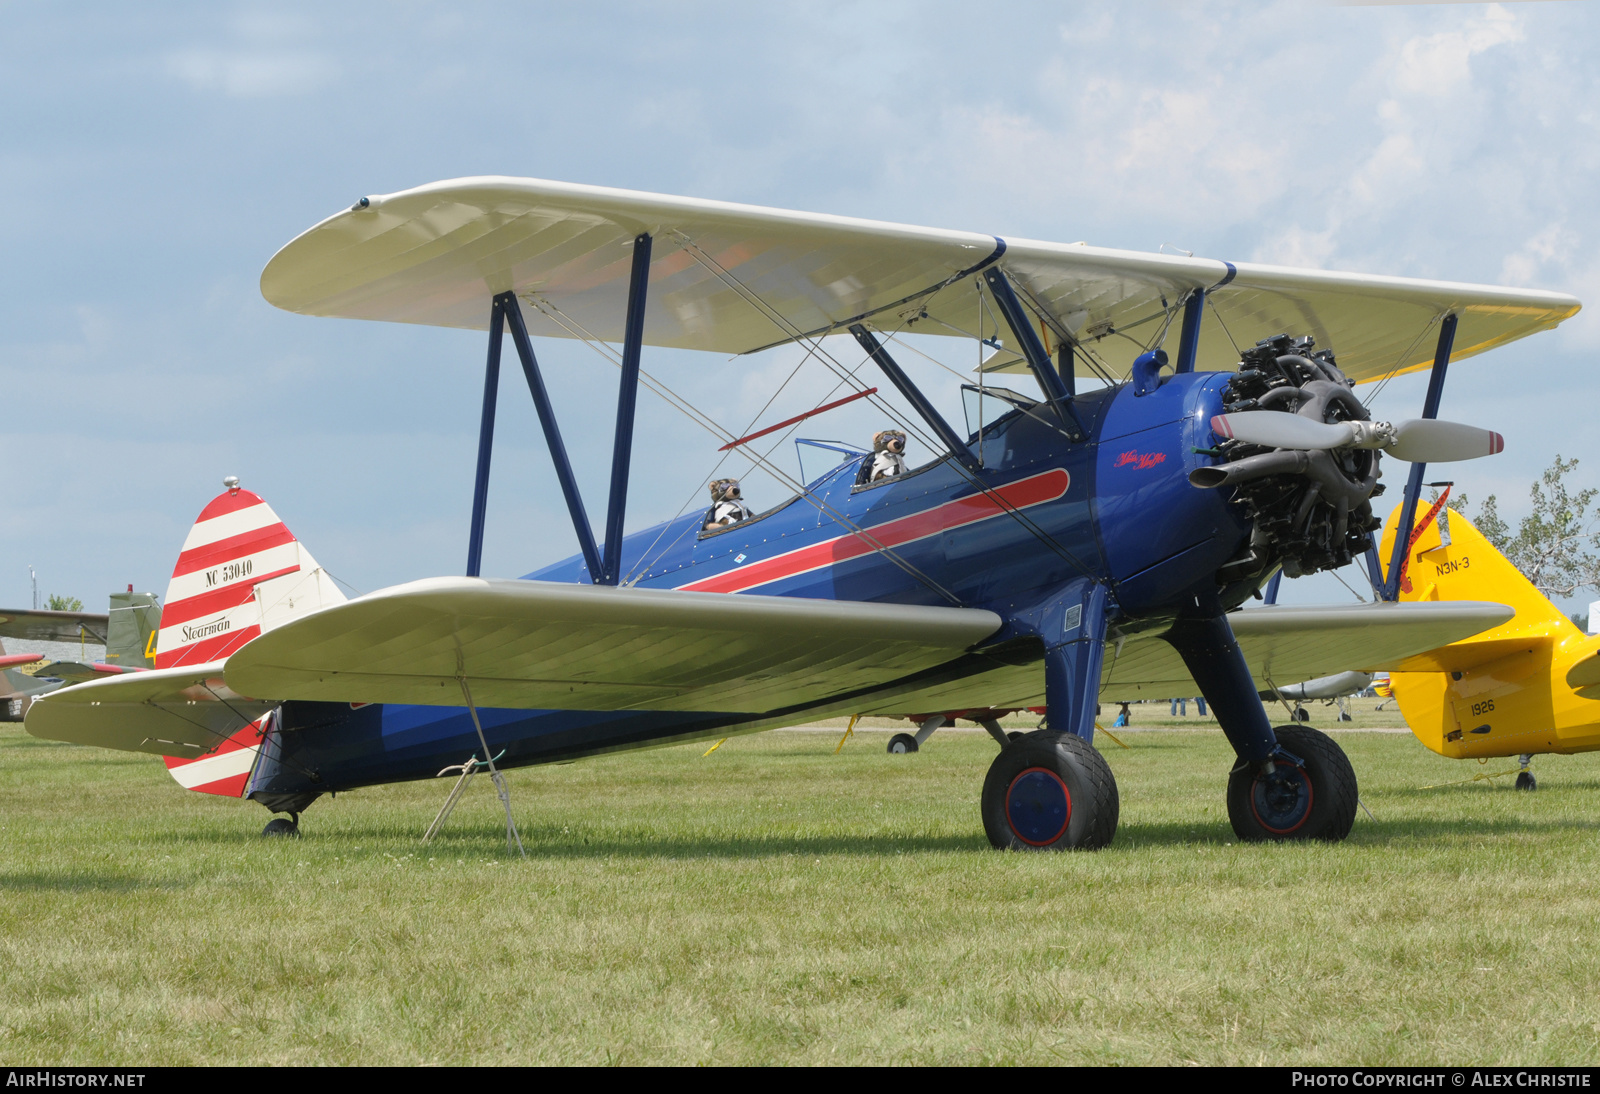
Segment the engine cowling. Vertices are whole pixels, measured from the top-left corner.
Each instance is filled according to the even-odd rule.
[[[1278,565],[1289,578],[1342,567],[1373,546],[1371,533],[1382,526],[1372,512],[1371,498],[1382,493],[1378,451],[1359,448],[1320,450],[1272,448],[1227,438],[1215,446],[1226,462],[1195,470],[1189,480],[1200,488],[1232,487],[1230,503],[1242,507],[1254,527],[1247,552],[1222,566],[1217,579],[1226,584],[1267,574]],[[1297,414],[1322,423],[1371,420],[1330,350],[1315,350],[1313,338],[1281,335],[1263,341],[1242,355],[1239,369],[1224,391],[1224,404],[1228,415],[1267,410]]]

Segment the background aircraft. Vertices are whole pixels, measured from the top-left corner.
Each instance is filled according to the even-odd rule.
[[[1272,728],[1258,690],[1350,667],[1381,667],[1504,621],[1510,609],[1468,602],[1266,608],[1232,615],[1274,572],[1313,573],[1370,553],[1381,452],[1413,461],[1463,459],[1500,450],[1496,433],[1433,420],[1447,362],[1553,326],[1580,307],[1565,294],[1270,267],[1045,243],[533,180],[482,177],[363,199],[288,243],[262,273],[267,300],[300,313],[490,329],[467,578],[431,578],[345,601],[261,499],[233,484],[201,513],[169,585],[154,672],[67,688],[33,706],[30,732],[215,764],[219,783],[291,816],[328,791],[487,765],[512,816],[499,769],[846,714],[1046,707],[1048,727],[1003,746],[983,785],[983,827],[998,848],[1095,848],[1111,841],[1119,810],[1114,778],[1091,744],[1101,690],[1158,698],[1203,692],[1239,757],[1227,781],[1230,819],[1242,839],[1343,839],[1356,812],[1356,777],[1336,742],[1308,727]],[[624,534],[637,387],[686,403],[640,365],[643,345],[740,353],[795,341],[849,393],[873,396],[860,372],[873,369],[913,407],[914,417],[876,399],[887,420],[940,455],[896,478],[861,484],[855,454],[774,507],[732,527],[706,529],[700,513]],[[513,581],[478,578],[503,333],[511,334],[569,510],[581,554]],[[611,487],[603,538],[590,525],[529,338],[529,331],[622,346]],[[961,435],[937,412],[892,356],[908,330],[975,339],[1007,351],[1040,389]],[[1422,420],[1372,423],[1350,384],[1429,365],[1433,378]],[[722,444],[745,441],[684,405]]]
[[[1447,508],[1443,498],[1413,527],[1400,586],[1400,599],[1415,604],[1486,598],[1513,607],[1514,617],[1477,635],[1402,662],[1391,676],[1391,688],[1412,731],[1431,750],[1452,758],[1520,757],[1516,787],[1532,791],[1537,783],[1529,767],[1532,756],[1544,753],[1568,754],[1600,749],[1600,636],[1586,635],[1493,547],[1464,515]],[[1392,544],[1402,521],[1397,511],[1385,532],[1385,544]]]
[[[22,720],[31,698],[70,684],[155,666],[155,637],[160,615],[160,604],[152,594],[135,592],[130,584],[126,592],[111,593],[109,613],[23,609],[0,609],[0,637],[28,643],[73,643],[103,647],[105,660],[97,663],[81,658],[75,661],[21,653],[6,655],[4,645],[0,644],[0,720]]]

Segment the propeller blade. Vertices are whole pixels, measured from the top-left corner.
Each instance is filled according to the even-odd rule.
[[[1348,425],[1321,423],[1305,417],[1281,411],[1259,410],[1213,416],[1211,427],[1220,436],[1269,447],[1306,450],[1331,449],[1350,444],[1356,437]]]
[[[1504,438],[1498,433],[1460,423],[1429,419],[1414,419],[1396,423],[1394,427],[1396,442],[1384,451],[1400,460],[1428,463],[1461,461],[1499,453],[1504,449]]]

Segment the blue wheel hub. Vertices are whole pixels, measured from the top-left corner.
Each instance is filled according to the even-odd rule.
[[[1063,780],[1054,772],[1044,768],[1034,767],[1021,772],[1010,784],[1006,798],[1006,813],[1011,829],[1018,839],[1032,846],[1044,846],[1054,843],[1065,833],[1071,816],[1071,795]]]
[[[1311,780],[1303,768],[1278,761],[1273,775],[1261,774],[1255,778],[1251,791],[1251,803],[1257,819],[1265,829],[1277,835],[1286,835],[1296,830],[1306,822],[1310,815],[1314,798]]]

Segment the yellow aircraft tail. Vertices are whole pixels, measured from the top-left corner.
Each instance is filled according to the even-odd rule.
[[[1510,621],[1494,629],[1407,660],[1391,676],[1392,690],[1413,733],[1433,751],[1452,758],[1507,756],[1529,753],[1569,753],[1600,749],[1600,637],[1586,636],[1461,515],[1442,507],[1415,526],[1400,588],[1400,601],[1477,600],[1507,604],[1517,613]],[[1386,530],[1380,558],[1391,559],[1400,510],[1397,506]]]

